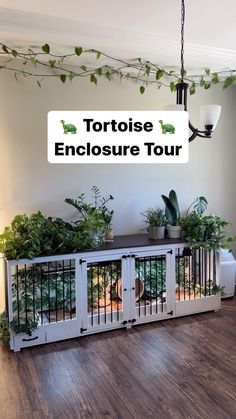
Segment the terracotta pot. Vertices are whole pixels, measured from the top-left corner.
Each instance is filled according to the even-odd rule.
[[[113,242],[114,240],[114,236],[113,229],[109,229],[106,233],[105,240],[107,242]]]

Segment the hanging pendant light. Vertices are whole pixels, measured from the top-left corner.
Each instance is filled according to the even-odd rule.
[[[205,105],[200,108],[200,119],[203,130],[200,130],[194,127],[189,120],[189,127],[192,133],[189,138],[189,142],[193,141],[197,137],[207,138],[211,138],[211,134],[216,127],[221,111],[221,105]],[[177,95],[177,101],[176,99],[177,106],[176,108],[187,111],[187,105],[188,83],[184,82],[185,71],[184,64],[184,35],[185,13],[185,5],[184,0],[181,0],[181,63],[181,67],[180,71],[181,77],[181,81],[176,85]]]

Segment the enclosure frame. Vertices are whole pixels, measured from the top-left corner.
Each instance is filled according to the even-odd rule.
[[[220,309],[220,294],[204,296],[199,295],[195,298],[181,301],[176,301],[176,289],[177,285],[176,272],[176,252],[182,252],[184,248],[189,248],[188,244],[180,240],[174,240],[154,241],[148,240],[143,236],[144,245],[141,245],[143,237],[139,238],[139,244],[132,247],[132,236],[128,236],[127,246],[113,248],[108,245],[105,249],[101,248],[69,254],[39,257],[32,260],[24,259],[6,261],[8,289],[8,308],[9,322],[13,319],[12,271],[19,265],[28,266],[40,264],[63,263],[74,260],[75,301],[75,317],[40,325],[29,336],[24,333],[17,334],[11,331],[10,336],[10,346],[12,350],[18,351],[22,348],[106,331],[121,328],[130,328],[138,324],[152,322],[191,314]],[[113,263],[120,267],[121,276],[120,280],[122,291],[119,296],[122,308],[117,319],[113,319],[111,313],[105,312],[106,321],[104,321],[104,313],[100,314],[100,319],[92,324],[89,323],[91,319],[91,307],[88,307],[88,268],[101,264],[105,272],[104,264],[108,264],[109,270],[113,269]],[[136,280],[137,276],[136,265],[140,260],[150,265],[150,269],[155,260],[163,262],[164,269],[161,293],[149,298],[147,303],[142,301],[142,315],[137,314],[142,296],[137,304],[137,291]],[[217,251],[214,255],[214,282],[219,286],[219,256]],[[112,273],[110,279],[110,295],[112,295]],[[112,311],[112,296],[109,304]],[[98,295],[98,308],[100,304]],[[104,288],[106,283],[104,278]],[[161,311],[158,306],[162,307]]]

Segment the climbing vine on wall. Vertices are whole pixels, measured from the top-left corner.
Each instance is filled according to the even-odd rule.
[[[12,71],[17,81],[19,77],[32,77],[36,80],[39,87],[45,79],[53,77],[58,79],[64,84],[76,78],[88,78],[92,84],[97,85],[100,78],[104,78],[110,81],[117,77],[121,79],[127,79],[137,83],[141,94],[143,94],[149,85],[156,85],[159,90],[163,86],[168,87],[173,93],[176,89],[176,85],[180,80],[180,74],[174,70],[169,69],[141,58],[137,58],[129,61],[114,57],[103,52],[93,49],[84,49],[80,46],[76,46],[70,53],[63,55],[59,55],[55,53],[47,42],[37,50],[33,50],[29,47],[27,51],[18,51],[0,42],[1,50],[0,55],[4,57],[0,64],[0,70]],[[236,70],[224,70],[217,72],[213,72],[207,67],[201,74],[189,75],[186,73],[183,80],[189,84],[189,91],[192,96],[195,92],[198,87],[208,90],[213,85],[222,83],[223,90],[236,82]],[[91,60],[91,54],[94,59],[94,64],[89,66],[84,64],[88,58]]]

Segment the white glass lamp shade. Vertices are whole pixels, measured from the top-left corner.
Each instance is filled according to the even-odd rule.
[[[204,127],[204,129],[209,129],[206,127],[212,127],[211,130],[212,131],[215,129],[219,119],[221,111],[221,106],[219,105],[205,105],[200,107],[200,121],[201,127]]]

